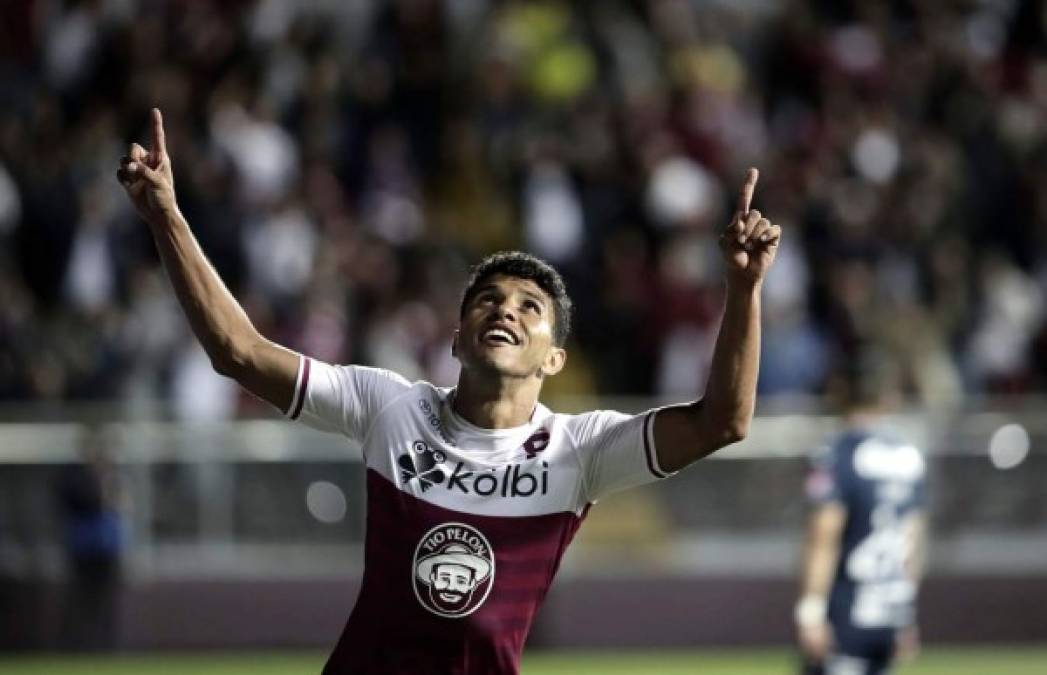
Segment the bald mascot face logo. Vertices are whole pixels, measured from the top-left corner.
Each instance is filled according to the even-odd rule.
[[[482,605],[490,592],[494,576],[494,554],[485,536],[473,527],[460,523],[448,523],[435,527],[425,534],[416,549],[413,568],[413,582],[416,596],[422,606],[436,615],[447,618],[456,618],[469,615]]]

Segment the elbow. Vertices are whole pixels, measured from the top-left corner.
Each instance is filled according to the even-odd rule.
[[[249,358],[245,350],[239,349],[229,346],[223,346],[221,349],[215,348],[207,350],[213,370],[220,375],[238,380],[239,374],[243,372],[249,361]]]
[[[725,425],[722,436],[725,445],[736,443],[744,440],[747,436],[749,431],[750,423],[749,419],[743,420],[735,420]]]
[[[709,406],[699,406],[697,416],[693,419],[696,424],[693,432],[705,440],[704,447],[708,448],[707,454],[729,445],[742,441],[748,436],[753,415],[737,411],[716,410]]]
[[[222,355],[220,356],[212,356],[210,360],[213,370],[220,375],[231,378],[235,376],[236,369],[231,358]]]

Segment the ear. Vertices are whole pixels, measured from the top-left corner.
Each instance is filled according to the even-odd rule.
[[[460,335],[460,330],[456,328],[452,336],[451,353],[452,357],[458,358],[458,343]]]
[[[555,375],[563,369],[566,363],[566,350],[560,347],[551,346],[542,367],[542,374],[547,377]]]

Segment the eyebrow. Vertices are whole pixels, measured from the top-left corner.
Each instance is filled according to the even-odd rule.
[[[521,287],[520,292],[524,295],[535,300],[544,308],[548,307],[548,301],[543,295]],[[474,298],[478,297],[487,292],[494,291],[500,293],[504,293],[504,291],[494,283],[489,283],[477,289],[474,294]]]
[[[476,289],[473,296],[478,296],[486,292],[491,291],[496,291],[500,292],[501,290],[498,286],[492,283],[490,283]]]
[[[543,308],[547,306],[547,302],[546,298],[541,295],[525,289],[521,289],[521,293],[528,297],[537,301]]]

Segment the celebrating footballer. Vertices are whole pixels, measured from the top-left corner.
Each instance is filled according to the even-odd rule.
[[[760,292],[779,245],[780,229],[750,206],[759,174],[751,168],[739,193],[736,212],[719,237],[726,271],[726,300],[705,393],[701,399],[630,415],[607,410],[571,415],[555,413],[538,401],[544,381],[564,369],[572,305],[560,275],[546,263],[524,252],[495,253],[477,264],[464,291],[452,349],[462,368],[455,388],[441,388],[424,381],[410,382],[394,372],[362,366],[328,364],[277,345],[261,335],[205,257],[178,205],[160,110],[152,110],[152,147],[132,145],[116,173],[139,214],[148,224],[180,304],[215,369],[297,421],[345,436],[361,446],[366,468],[367,497],[365,567],[360,594],[323,672],[329,675],[356,673],[518,673],[523,644],[567,547],[593,504],[613,491],[662,479],[723,447],[744,438],[753,415],[760,346]]]

